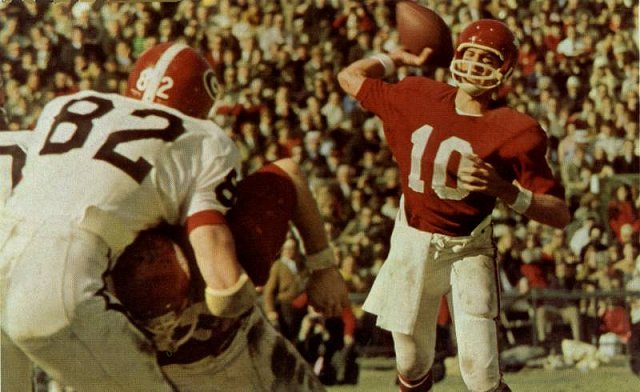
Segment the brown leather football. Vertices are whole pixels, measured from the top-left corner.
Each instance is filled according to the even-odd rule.
[[[434,11],[412,0],[401,0],[396,3],[396,25],[399,35],[400,44],[411,53],[418,54],[426,47],[432,48],[433,52],[427,63],[434,64],[441,67],[448,67],[453,56],[453,46],[451,32],[449,28],[442,18]]]

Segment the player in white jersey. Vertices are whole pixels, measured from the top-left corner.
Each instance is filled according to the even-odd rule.
[[[33,133],[27,130],[21,131],[12,131],[4,129],[0,129],[0,210],[1,210],[14,187],[19,183],[22,177],[22,172],[26,159],[26,152]],[[18,349],[13,345],[8,343],[9,339],[2,333],[0,340],[1,345],[0,360],[0,366],[4,358],[5,365],[1,366],[0,385],[0,391],[11,385],[23,385],[25,390],[30,387],[30,380],[32,372],[31,364],[27,357]],[[9,360],[14,361],[18,366],[12,366],[11,369],[5,363]]]
[[[2,344],[12,345],[17,358],[3,358],[3,366],[16,376],[2,382],[2,390],[27,391],[29,380],[21,376],[26,356],[55,378],[81,391],[169,391],[174,389],[157,364],[152,343],[132,325],[105,290],[103,278],[118,255],[141,231],[163,221],[188,227],[189,240],[206,286],[206,301],[212,313],[219,316],[233,316],[253,306],[256,292],[238,263],[231,234],[225,223],[224,214],[232,204],[238,155],[233,143],[220,128],[205,119],[214,101],[213,74],[205,60],[193,50],[183,45],[167,43],[155,47],[139,58],[136,79],[140,94],[133,98],[87,91],[55,99],[46,105],[37,123],[20,182],[14,189],[0,213],[0,318],[3,334]]]
[[[250,311],[236,318],[220,318],[212,316],[204,303],[199,276],[188,273],[194,264],[188,244],[182,238],[182,229],[177,227],[172,229],[160,228],[143,232],[121,255],[111,275],[113,290],[140,326],[151,335],[158,349],[158,361],[167,375],[181,391],[190,392],[203,391],[323,391],[324,387],[309,365],[292,344],[274,329],[257,305]],[[255,284],[262,285],[266,282],[272,262],[276,259],[292,223],[300,234],[307,256],[305,260],[306,272],[311,270],[307,288],[310,302],[319,296],[318,291],[344,292],[346,298],[346,288],[336,268],[319,211],[306,182],[297,165],[291,159],[283,159],[267,165],[242,180],[238,185],[238,200],[226,217],[235,238],[239,260]],[[327,280],[320,275],[334,273],[341,284],[317,288],[311,286]]]
[[[9,196],[12,190],[20,181],[22,177],[22,170],[26,161],[26,153],[28,146],[34,132],[28,130],[14,131],[0,129],[0,206],[3,206],[6,200]]]
[[[255,314],[254,287],[237,262],[232,236],[223,215],[234,202],[236,154],[231,141],[213,123],[197,119],[206,117],[214,98],[213,74],[203,58],[183,45],[168,43],[154,47],[139,58],[130,77],[128,94],[133,100],[118,96],[86,92],[55,100],[46,107],[36,129],[35,140],[28,154],[23,179],[4,210],[0,210],[0,278],[3,342],[12,345],[9,373],[14,375],[2,387],[13,391],[28,390],[25,353],[53,377],[82,391],[103,390],[168,390],[172,388],[156,365],[154,348],[128,321],[121,306],[107,292],[102,277],[121,252],[140,231],[162,222],[184,226],[205,288],[202,294],[207,311],[216,316],[233,320],[242,314]],[[343,293],[336,284],[343,283],[334,269],[322,269],[328,249],[321,249],[323,242],[311,233],[316,271],[310,289],[310,302],[329,315],[339,312],[344,300]]]

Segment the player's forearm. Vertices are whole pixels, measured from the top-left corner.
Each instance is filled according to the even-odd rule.
[[[253,284],[238,262],[235,251],[235,244],[229,228],[224,224],[210,224],[197,227],[190,232],[189,237],[194,249],[195,258],[206,285],[204,292],[207,307],[212,314],[219,317],[235,318],[250,310],[255,304],[256,290]]]
[[[528,190],[517,185],[503,180],[499,177],[495,177],[491,182],[491,191],[504,202],[517,212],[543,224],[549,225],[556,228],[563,228],[570,222],[570,214],[567,206],[564,200],[554,196],[546,194],[535,194]]]
[[[569,210],[564,200],[551,195],[539,194],[534,194],[532,198],[531,203],[525,213],[525,216],[539,222],[553,227],[562,229],[569,223],[571,218]]]
[[[236,257],[235,246],[231,233],[227,226],[222,224],[206,225],[195,228],[189,235],[194,251],[196,260],[201,273],[206,285],[214,289],[225,289],[234,285],[242,273],[242,269]]]

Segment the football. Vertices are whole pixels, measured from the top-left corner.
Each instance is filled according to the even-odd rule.
[[[190,291],[190,282],[189,265],[184,253],[179,245],[171,239],[168,233],[157,229],[141,232],[136,239],[119,257],[111,273],[112,290],[116,296],[133,317],[142,321],[163,315],[171,311],[180,312],[188,303]]]
[[[443,67],[448,67],[453,56],[453,48],[451,32],[444,20],[436,13],[432,10],[412,0],[401,0],[396,3],[396,26],[399,36],[400,44],[411,53],[418,54],[426,47],[432,48],[433,52],[428,63]]]

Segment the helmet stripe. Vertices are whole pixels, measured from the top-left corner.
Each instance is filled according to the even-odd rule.
[[[169,66],[173,60],[180,52],[188,47],[186,44],[177,43],[170,46],[159,58],[155,65],[154,70],[142,97],[141,101],[152,102],[155,100],[156,94],[162,80]]]

